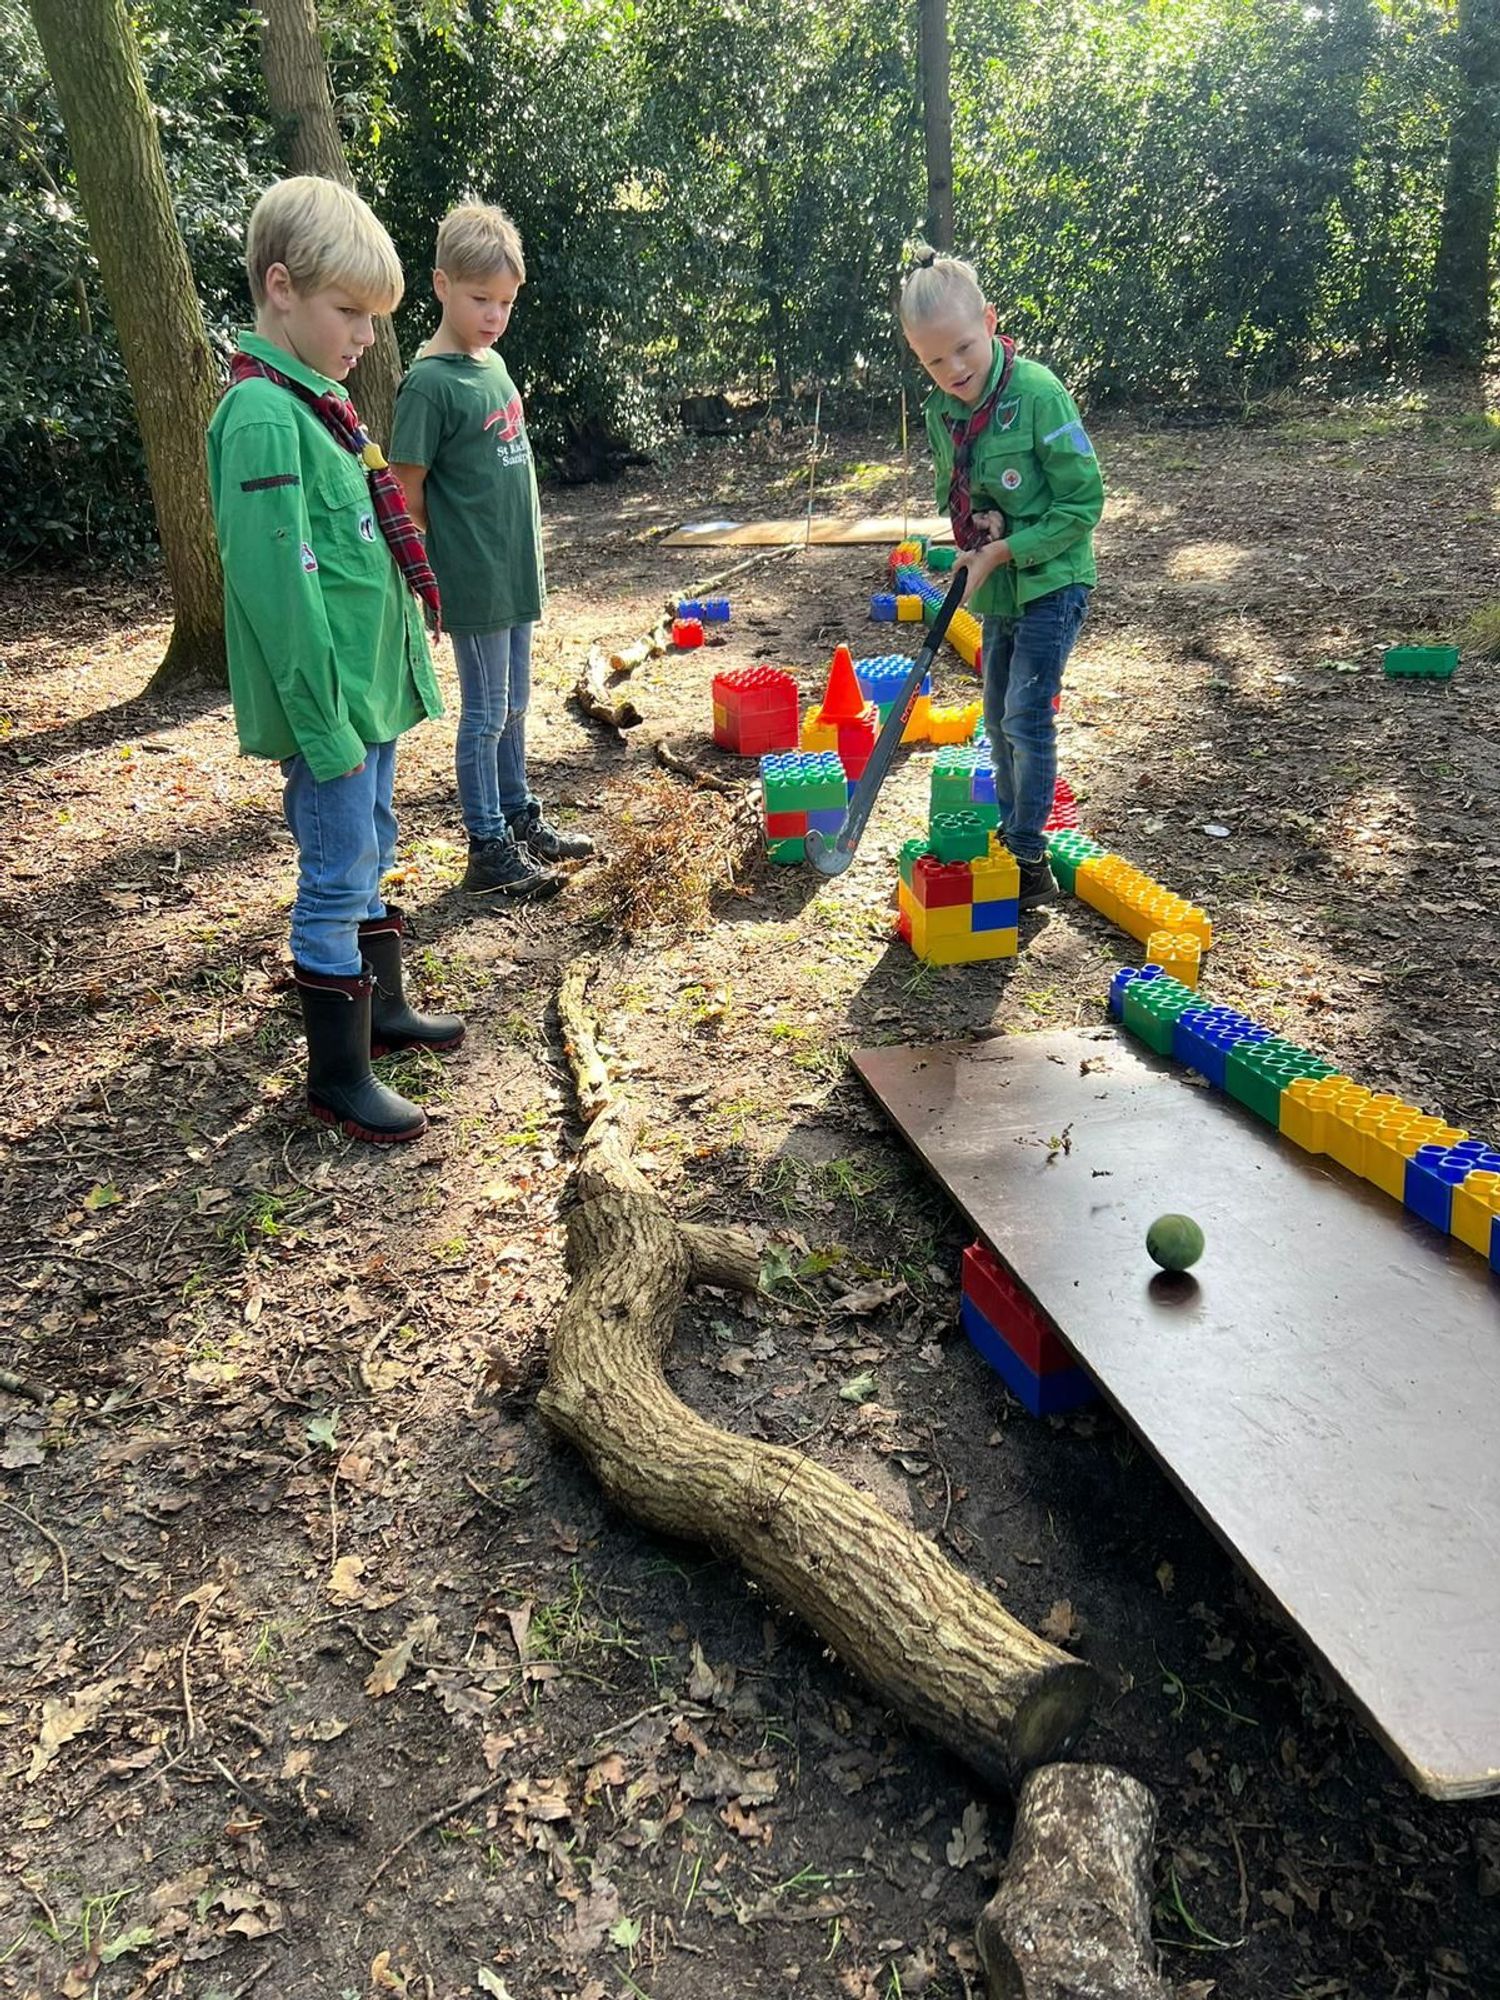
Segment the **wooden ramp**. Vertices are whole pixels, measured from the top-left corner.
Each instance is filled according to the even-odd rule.
[[[1308,1156],[1230,1100],[1197,1088],[1138,1045],[1100,1031],[1002,1037],[979,1044],[857,1052],[854,1064],[911,1145],[1051,1318],[1112,1403],[1232,1552],[1302,1633],[1421,1792],[1438,1799],[1477,1797],[1500,1791],[1500,1287],[1478,1255],[1434,1231],[1337,1166]],[[1148,1223],[1171,1210],[1192,1214],[1206,1230],[1206,1256],[1188,1277],[1156,1275],[1143,1249]]]
[[[777,547],[810,543],[816,546],[876,544],[890,547],[903,538],[903,524],[901,516],[844,518],[814,517],[810,530],[805,516],[746,522],[719,520],[685,525],[664,538],[661,547]],[[946,515],[910,518],[905,524],[905,533],[926,536],[930,541],[952,542],[951,523]]]

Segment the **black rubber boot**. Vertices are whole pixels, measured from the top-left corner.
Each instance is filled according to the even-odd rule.
[[[371,1003],[371,1060],[402,1049],[423,1048],[443,1053],[458,1048],[465,1036],[465,1024],[459,1016],[448,1014],[434,1015],[419,1013],[410,1007],[404,995],[402,943],[407,927],[400,911],[390,907],[382,917],[366,920],[359,925],[359,949],[374,981]]]
[[[333,977],[293,966],[302,1007],[308,1048],[307,1106],[310,1116],[336,1127],[351,1138],[378,1145],[396,1144],[419,1138],[428,1126],[425,1112],[376,1079],[371,1069],[370,1030],[373,979],[367,974],[359,977]]]

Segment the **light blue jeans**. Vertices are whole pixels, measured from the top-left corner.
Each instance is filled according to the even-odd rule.
[[[525,718],[530,699],[532,624],[523,624],[482,634],[453,636],[461,696],[461,711],[456,743],[456,775],[461,812],[468,835],[474,840],[510,839],[509,820],[535,803],[526,783]]]
[[[982,661],[984,721],[991,747],[1002,838],[1020,863],[1036,863],[1047,852],[1043,827],[1052,807],[1057,771],[1054,701],[1061,689],[1065,665],[1086,615],[1090,588],[1075,583],[1026,604],[1018,617],[987,616],[983,621]]]
[[[298,885],[292,913],[291,948],[294,962],[308,970],[339,977],[355,977],[363,970],[357,930],[362,921],[385,914],[379,883],[394,861],[398,828],[392,804],[397,744],[394,740],[367,748],[362,770],[333,780],[317,781],[301,754],[283,761],[284,815],[298,850]]]

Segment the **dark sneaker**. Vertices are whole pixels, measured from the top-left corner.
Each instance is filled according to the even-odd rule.
[[[595,843],[586,835],[562,831],[548,823],[538,806],[531,806],[509,821],[515,840],[524,846],[539,861],[546,863],[589,858],[595,853]]]
[[[480,841],[470,840],[468,865],[460,887],[465,893],[521,901],[542,900],[559,894],[562,886],[561,879],[538,865],[526,848],[508,837]]]
[[[1058,894],[1058,885],[1051,869],[1049,859],[1044,855],[1033,863],[1017,858],[1020,876],[1018,907],[1023,912],[1053,899]]]

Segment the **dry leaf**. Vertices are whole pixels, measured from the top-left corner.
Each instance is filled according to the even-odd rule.
[[[853,1289],[833,1301],[830,1310],[858,1315],[869,1315],[908,1291],[909,1287],[905,1279],[888,1283],[876,1280]]]
[[[945,1854],[950,1866],[961,1870],[990,1852],[987,1834],[987,1813],[984,1806],[972,1801],[964,1810],[961,1825],[954,1829],[945,1848]]]
[[[62,1746],[90,1729],[99,1718],[123,1685],[122,1677],[112,1676],[82,1690],[46,1699],[43,1704],[41,1730],[25,1780],[32,1784],[54,1760]]]
[[[330,1574],[327,1587],[330,1595],[337,1600],[350,1603],[358,1602],[364,1597],[360,1580],[366,1568],[364,1559],[355,1555],[344,1555],[336,1561]]]
[[[528,1600],[518,1607],[503,1607],[503,1614],[509,1624],[519,1660],[525,1665],[528,1660],[528,1633],[534,1610],[534,1600]]]
[[[589,1891],[575,1906],[573,1943],[582,1951],[587,1952],[597,1949],[620,1918],[621,1913],[619,1892],[613,1882],[596,1872],[593,1877]]]
[[[304,1775],[313,1765],[316,1753],[306,1748],[294,1748],[288,1752],[279,1775],[283,1780],[294,1781]]]
[[[491,2000],[512,2000],[509,1990],[504,1981],[486,1967],[480,1967],[477,1972],[476,1983],[482,1993],[491,1996]]]
[[[365,1683],[365,1691],[370,1697],[378,1699],[395,1691],[410,1668],[414,1652],[419,1648],[426,1650],[435,1639],[439,1628],[439,1620],[435,1614],[426,1614],[412,1621],[399,1641],[380,1654]]]
[[[1046,1617],[1042,1620],[1039,1629],[1042,1635],[1060,1645],[1065,1644],[1077,1638],[1082,1630],[1081,1623],[1076,1617],[1070,1600],[1061,1599],[1054,1602]]]

